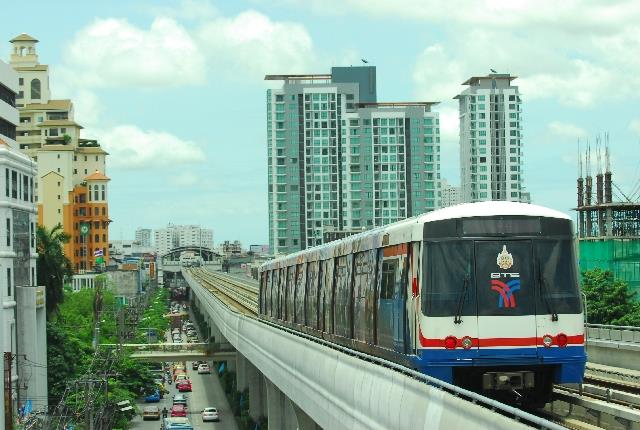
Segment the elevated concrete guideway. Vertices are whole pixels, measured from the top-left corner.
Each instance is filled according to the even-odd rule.
[[[269,428],[313,430],[319,427],[326,429],[464,429],[468,428],[525,429],[531,424],[538,428],[558,429],[563,428],[545,420],[388,362],[328,344],[323,341],[270,325],[254,317],[234,311],[198,281],[188,269],[181,271],[191,290],[194,304],[203,315],[215,339],[231,343],[239,353],[233,366],[237,373],[238,391],[249,389],[250,416],[255,419],[259,416],[268,416]]]

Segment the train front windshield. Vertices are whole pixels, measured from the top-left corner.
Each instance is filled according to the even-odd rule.
[[[570,221],[532,218],[504,218],[498,220],[474,219],[471,225],[463,220],[449,220],[425,225],[424,270],[424,285],[422,297],[422,310],[425,315],[434,317],[490,316],[511,316],[541,314],[579,314],[581,309]]]

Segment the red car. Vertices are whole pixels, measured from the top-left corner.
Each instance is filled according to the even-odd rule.
[[[183,405],[173,405],[171,409],[171,417],[186,417],[187,415],[187,410],[185,406]]]
[[[192,385],[191,381],[187,379],[183,379],[183,380],[178,381],[176,386],[179,392],[191,392],[192,390]]]

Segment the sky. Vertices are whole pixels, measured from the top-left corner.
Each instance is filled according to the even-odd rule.
[[[73,99],[76,121],[84,126],[84,137],[97,138],[109,154],[106,173],[110,178],[110,239],[132,239],[136,227],[161,228],[169,224],[198,224],[214,230],[214,241],[239,240],[245,245],[268,243],[266,117],[266,88],[277,83],[263,81],[264,74],[329,73],[332,66],[360,65],[362,57],[377,68],[378,101],[436,101],[441,120],[442,177],[459,186],[458,106],[453,99],[468,77],[487,74],[492,69],[515,76],[523,98],[524,185],[531,192],[532,202],[571,214],[576,202],[576,180],[578,173],[578,147],[595,146],[596,137],[609,133],[613,179],[621,193],[638,200],[640,193],[640,30],[640,2],[633,0],[535,0],[444,0],[240,0],[126,1],[93,2],[70,0],[55,2],[35,0],[31,6],[40,13],[25,15],[19,1],[3,5],[3,24],[1,32],[7,42],[2,59],[8,63],[11,38],[24,32],[38,39],[39,62],[50,66],[52,96]],[[592,151],[593,172],[598,168]]]

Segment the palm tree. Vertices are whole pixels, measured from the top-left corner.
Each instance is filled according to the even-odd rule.
[[[71,236],[64,232],[62,225],[59,223],[50,230],[45,227],[40,225],[37,226],[37,245],[38,259],[37,263],[38,285],[44,285],[46,292],[46,307],[48,320],[57,310],[59,305],[64,300],[64,278],[72,274],[71,263],[64,254],[63,248],[64,244],[69,242]]]

